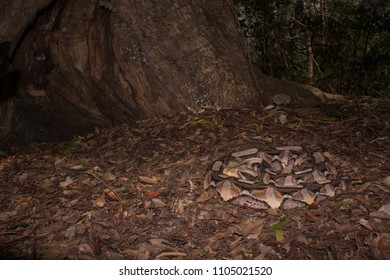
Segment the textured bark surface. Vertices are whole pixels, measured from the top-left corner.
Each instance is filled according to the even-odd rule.
[[[204,107],[234,107],[260,105],[264,98],[261,92],[271,95],[273,91],[286,93],[293,87],[287,82],[272,80],[259,74],[255,76],[245,55],[245,50],[235,17],[234,4],[229,0],[198,1],[191,3],[182,0],[166,1],[82,1],[78,0],[60,1],[36,1],[27,12],[19,14],[26,18],[25,23],[17,26],[18,32],[1,34],[2,41],[20,41],[16,48],[13,42],[14,55],[11,70],[20,70],[19,96],[15,100],[13,117],[5,125],[12,128],[13,137],[29,141],[60,137],[85,132],[96,126],[102,126],[120,122],[133,122],[143,118],[187,110],[196,111]],[[21,32],[28,22],[32,22],[21,37]],[[16,1],[6,9],[15,10]],[[298,93],[298,97],[307,102],[308,96],[302,97]],[[4,19],[0,27],[7,30]],[[1,106],[11,106],[4,102]],[[44,4],[49,5],[42,11]],[[14,21],[8,20],[10,26]],[[36,17],[31,19],[35,11]]]

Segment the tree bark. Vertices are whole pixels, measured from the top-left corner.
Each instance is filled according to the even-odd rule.
[[[263,100],[262,92],[267,93],[294,89],[280,80],[280,85],[272,79],[259,88],[259,80],[267,78],[252,70],[248,62],[235,16],[234,3],[230,0],[202,0],[191,2],[176,0],[167,2],[154,0],[147,1],[93,0],[87,1],[77,0],[59,1],[37,1],[32,11],[36,11],[36,17],[32,20],[29,12],[25,22],[33,21],[24,32],[7,33],[0,30],[0,38],[5,41],[12,41],[13,55],[10,71],[20,71],[19,96],[0,105],[8,106],[7,113],[12,109],[14,116],[0,121],[11,130],[4,139],[21,139],[25,141],[47,140],[91,131],[94,127],[134,121],[144,118],[188,110],[196,111],[206,107],[231,107],[260,105]],[[311,96],[300,97],[306,102],[315,100]],[[43,3],[47,5],[47,9],[42,10]],[[27,25],[22,23],[18,30]],[[8,29],[3,23],[2,28]]]

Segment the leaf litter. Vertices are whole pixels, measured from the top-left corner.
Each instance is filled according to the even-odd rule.
[[[390,169],[389,133],[382,120],[389,119],[389,112],[381,108],[367,108],[364,115],[352,105],[347,108],[355,118],[329,121],[321,108],[282,109],[288,123],[276,118],[259,108],[207,110],[197,114],[185,113],[141,121],[135,124],[100,129],[98,134],[79,137],[67,143],[45,143],[32,145],[30,149],[15,149],[0,155],[0,257],[6,259],[390,259],[389,179]],[[215,188],[207,188],[207,166],[216,159],[233,152],[251,148],[263,149],[285,145],[322,149],[356,182],[352,191],[322,201],[305,209],[277,210],[258,210],[235,205],[221,200]],[[226,196],[234,195],[231,188],[220,186]]]

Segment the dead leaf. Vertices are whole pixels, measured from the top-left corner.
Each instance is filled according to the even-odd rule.
[[[287,122],[287,116],[285,114],[281,114],[280,116],[279,114],[279,122],[283,125],[285,125]]]
[[[191,192],[195,190],[196,188],[197,190],[197,186],[190,180],[188,180],[190,184],[190,190]]]
[[[176,252],[165,252],[163,253],[162,253],[157,256],[156,257],[157,260],[160,259],[168,257],[176,258],[179,257],[186,257],[187,255],[186,253]]]
[[[32,202],[32,198],[33,200],[32,196],[28,196],[24,198],[23,198],[17,202],[18,206],[27,206],[31,204]]]
[[[359,222],[362,226],[371,231],[374,231],[373,227],[369,224],[368,220],[364,219],[360,219]]]
[[[16,215],[17,213],[17,211],[16,210],[12,210],[14,211],[2,212],[0,214],[0,221],[5,222],[3,221],[7,221],[10,218]]]
[[[216,188],[220,195],[224,201],[228,201],[235,197],[236,197],[241,193],[241,189],[239,187],[235,186],[231,180],[225,180],[218,183],[217,182]]]
[[[201,203],[203,203],[207,201],[212,198],[212,194],[209,192],[203,191],[205,192],[202,192],[200,196],[197,198],[196,202]]]
[[[232,249],[236,248],[240,243],[242,239],[241,235],[240,238],[239,236],[236,240],[232,241],[229,245],[229,248]]]
[[[139,176],[139,179],[141,183],[144,183],[153,185],[158,183],[157,179],[144,176]]]
[[[306,215],[310,218],[315,221],[319,221],[320,219],[319,217],[315,215],[312,211],[308,210],[305,210]]]
[[[155,190],[152,190],[148,191],[144,191],[144,194],[151,198],[155,198],[155,197],[159,196],[160,192],[161,191]]]
[[[104,194],[102,195],[98,198],[99,199],[94,200],[94,204],[99,207],[101,208],[105,206],[106,202],[105,198],[105,194]]]
[[[382,182],[386,187],[390,187],[390,176],[386,176],[382,181]]]
[[[69,168],[72,170],[81,170],[85,168],[83,165],[76,165]]]
[[[72,181],[71,177],[67,176],[65,180],[59,183],[59,185],[61,188],[65,188],[72,184],[73,184],[73,179]]]
[[[211,174],[212,176],[212,171],[210,171],[212,170],[208,171],[204,177],[203,187],[205,191],[206,190],[213,184],[215,185],[215,184],[212,180]]]
[[[109,188],[105,188],[104,191],[104,193],[108,195],[111,199],[116,200],[120,200],[120,198],[114,191]]]
[[[215,242],[225,237],[225,233],[221,232],[219,232],[210,237],[206,239],[206,243],[210,245]]]
[[[232,232],[246,237],[248,239],[257,239],[260,234],[264,225],[265,221],[263,218],[259,219],[250,218],[237,225],[232,226],[230,229]]]
[[[105,172],[107,173],[102,174],[102,179],[108,181],[114,181],[116,178],[117,177],[110,172]]]
[[[158,198],[152,198],[152,201],[155,207],[160,208],[165,207],[166,205],[166,203],[160,199]]]
[[[71,238],[75,236],[76,228],[73,224],[72,226],[68,227],[65,231],[65,233],[64,233],[67,238]]]

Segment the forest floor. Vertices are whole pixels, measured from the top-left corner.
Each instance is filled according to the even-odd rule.
[[[99,133],[73,139],[66,143],[49,143],[31,144],[28,148],[12,150],[0,156],[0,259],[390,259],[390,187],[382,180],[390,175],[390,102],[367,100],[358,103],[325,105],[320,108],[284,109],[266,111],[254,108],[207,110],[141,121],[134,125],[100,129]],[[238,150],[253,147],[261,149],[286,145],[296,145],[327,152],[351,179],[348,191],[307,207],[287,210],[277,209],[259,210],[224,202],[213,189],[204,190],[204,177],[209,165],[215,160]]]

